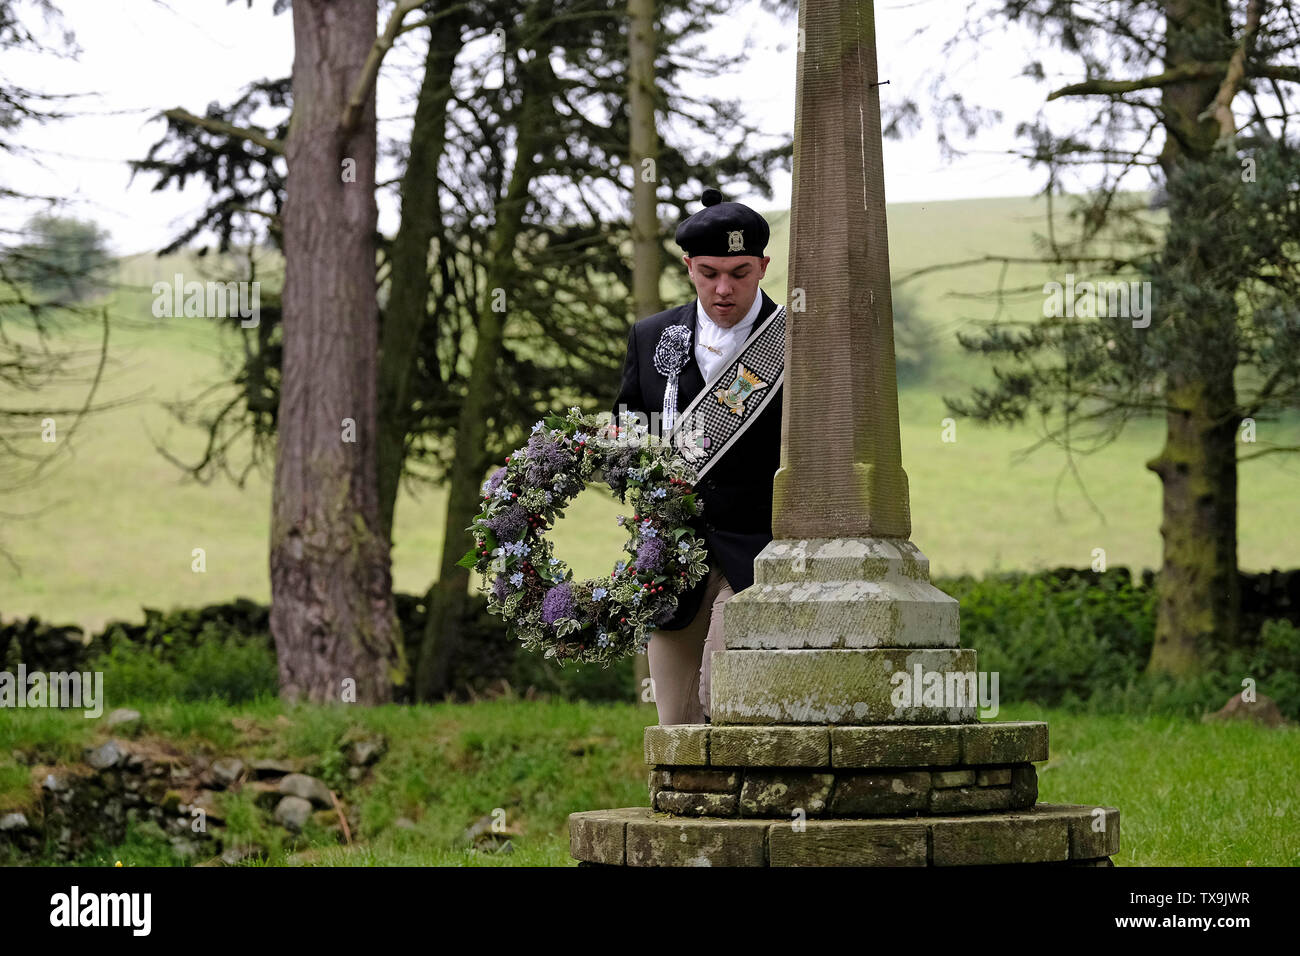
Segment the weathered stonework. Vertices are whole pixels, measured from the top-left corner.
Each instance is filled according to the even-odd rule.
[[[672,725],[647,727],[643,737],[646,764],[692,765],[708,765],[708,725]]]
[[[786,767],[900,768],[961,766],[971,768],[1012,765],[1045,761],[1048,754],[1048,728],[1044,722],[990,722],[969,724],[855,726],[851,727],[696,724],[646,727],[644,738],[646,763],[651,766]]]
[[[737,799],[736,794],[685,792],[661,790],[656,793],[653,804],[656,810],[676,815],[695,816],[736,817]]]
[[[647,810],[640,819],[628,818],[625,824],[625,861],[630,866],[765,866],[768,825],[764,822],[708,819],[693,820],[651,813]],[[614,823],[612,830],[617,831],[624,824]],[[606,862],[599,858],[592,862]]]
[[[728,649],[801,648],[957,648],[959,644],[958,602],[929,583],[928,561],[911,542],[882,539],[817,539],[805,541],[772,541],[755,560],[755,584],[733,597],[724,616],[725,645]]]
[[[977,722],[977,701],[960,706],[918,702],[896,707],[892,700],[897,685],[892,676],[899,673],[912,674],[918,666],[924,674],[940,673],[945,681],[976,672],[976,656],[973,650],[935,649],[844,649],[836,650],[726,650],[714,654],[712,664],[711,716],[715,722],[725,724],[960,724]]]
[[[829,816],[857,816],[903,814],[924,812],[929,804],[932,774],[924,771],[894,773],[870,773],[840,772],[836,774],[836,782]]]
[[[1065,805],[1041,805],[1030,809],[962,817],[917,817],[901,819],[776,821],[673,817],[641,807],[570,814],[571,855],[588,864],[645,866],[964,866],[1029,864],[1108,866],[1119,845],[1118,812],[1114,808]],[[1108,821],[1106,831],[1087,840],[1080,832],[1093,833],[1094,808]]]
[[[986,769],[916,769],[862,772],[828,767],[728,768],[705,770],[689,767],[657,767],[650,776],[650,806],[670,814],[786,818],[800,813],[805,817],[874,817],[901,814],[950,814],[1026,808],[1032,806],[1037,793],[1033,765]],[[979,776],[1006,783],[977,784]],[[1013,776],[1020,781],[1018,787],[1011,786]]]
[[[776,816],[789,817],[802,809],[808,816],[826,812],[835,780],[833,775],[828,773],[791,773],[780,770],[763,771],[751,770],[745,773],[740,796],[740,813],[745,816]]]

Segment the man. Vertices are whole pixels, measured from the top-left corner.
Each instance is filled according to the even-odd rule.
[[[753,560],[771,539],[773,477],[780,461],[785,312],[758,287],[771,258],[762,254],[771,232],[762,216],[743,204],[723,201],[718,190],[706,189],[702,198],[704,208],[683,222],[674,235],[698,297],[691,303],[639,320],[630,331],[622,384],[613,412],[615,425],[623,412],[661,415],[662,433],[689,420],[702,423],[700,444],[709,449],[707,459],[692,461],[701,477],[695,487],[702,509],[700,529],[710,554],[708,576],[681,598],[676,613],[653,632],[646,651],[660,725],[709,722],[711,655],[724,648],[721,609],[727,600],[753,583]]]

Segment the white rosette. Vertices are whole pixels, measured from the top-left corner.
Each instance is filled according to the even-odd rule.
[[[667,436],[674,424],[677,413],[678,376],[690,358],[691,333],[689,327],[682,325],[674,325],[665,329],[656,346],[653,359],[654,368],[661,374],[667,376],[668,382],[665,390],[661,415],[660,436]]]

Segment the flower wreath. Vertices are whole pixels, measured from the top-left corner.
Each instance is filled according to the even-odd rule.
[[[643,653],[651,631],[672,617],[680,597],[707,575],[707,549],[690,522],[702,509],[689,479],[696,477],[690,465],[640,424],[607,429],[574,406],[565,416],[551,415],[535,424],[526,446],[513,452],[482,486],[484,507],[468,530],[474,533],[475,545],[458,564],[482,573],[490,612],[504,617],[508,632],[530,649],[544,649],[544,656],[561,661],[598,662],[605,666],[631,653]],[[544,535],[566,506],[590,481],[603,479],[620,501],[634,506],[632,521],[620,514],[617,521],[631,532],[623,547],[632,559],[618,561],[609,577],[574,581],[571,569],[553,555],[553,545]]]

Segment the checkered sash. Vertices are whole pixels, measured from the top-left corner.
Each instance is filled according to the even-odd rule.
[[[677,417],[668,439],[683,458],[696,469],[697,479],[703,477],[732,447],[769,404],[784,378],[786,309],[779,305],[769,317],[756,327],[741,346],[716,373],[689,405]],[[742,381],[741,366],[750,377]],[[755,379],[766,387],[753,385]]]

